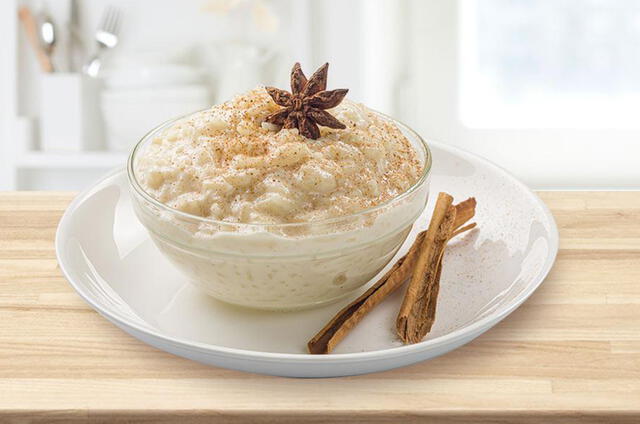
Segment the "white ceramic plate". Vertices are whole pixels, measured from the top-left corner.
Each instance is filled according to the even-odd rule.
[[[438,356],[471,341],[504,318],[528,298],[544,279],[553,264],[558,248],[557,228],[550,212],[535,194],[503,170],[481,158],[441,144],[431,143],[433,162],[431,193],[447,191],[458,201],[474,195],[478,202],[476,221],[480,227],[452,242],[445,257],[436,320],[433,330],[423,342],[404,347],[394,335],[394,324],[402,294],[400,290],[373,310],[330,355],[306,355],[305,344],[335,313],[359,294],[330,305],[311,310],[295,312],[263,312],[234,307],[215,300],[199,292],[159,253],[133,214],[124,169],[113,172],[73,201],[60,222],[56,239],[56,250],[61,269],[74,288],[91,306],[116,325],[133,336],[162,350],[210,365],[266,374],[303,377],[331,377],[381,371],[414,363]],[[418,223],[425,228],[433,205],[432,201]],[[419,228],[415,228],[398,255],[405,252]]]

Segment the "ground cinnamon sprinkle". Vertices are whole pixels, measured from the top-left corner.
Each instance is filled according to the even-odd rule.
[[[304,137],[297,128],[280,127],[264,120],[281,109],[263,87],[258,87],[221,104],[178,121],[156,134],[140,153],[135,164],[135,170],[143,189],[158,201],[178,210],[202,217],[237,223],[277,224],[319,221],[352,214],[394,199],[418,181],[425,169],[413,144],[392,121],[347,98],[328,112],[347,127],[343,129],[321,126],[316,140]]]

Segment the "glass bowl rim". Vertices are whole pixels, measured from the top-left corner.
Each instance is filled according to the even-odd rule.
[[[166,121],[155,127],[145,134],[135,145],[128,157],[127,164],[127,175],[129,184],[139,196],[156,207],[185,219],[214,225],[245,228],[289,228],[298,226],[319,225],[331,224],[359,217],[384,208],[409,196],[426,183],[431,172],[432,162],[432,154],[427,142],[415,131],[405,124],[383,113],[370,109],[369,110],[387,120],[391,121],[402,130],[406,131],[418,140],[423,148],[425,159],[423,171],[417,181],[400,194],[382,203],[359,211],[354,213],[320,220],[289,223],[244,223],[224,221],[195,215],[173,208],[157,200],[144,190],[138,181],[134,169],[134,161],[139,150],[146,141],[154,135],[172,124],[189,116],[208,110],[209,108],[189,113]]]

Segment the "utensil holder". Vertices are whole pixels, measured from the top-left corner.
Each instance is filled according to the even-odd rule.
[[[51,73],[41,75],[40,129],[41,147],[42,151],[60,151],[75,152],[85,150],[95,150],[102,147],[102,120],[99,105],[100,80],[94,79],[78,73]]]

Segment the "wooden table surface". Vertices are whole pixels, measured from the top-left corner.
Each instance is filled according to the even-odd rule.
[[[354,377],[327,379],[293,379],[263,376],[209,367],[167,354],[135,340],[99,316],[76,295],[57,267],[53,242],[56,225],[72,193],[0,193],[0,422],[71,422],[82,421],[135,422],[278,422],[418,422],[463,423],[471,422],[592,423],[640,423],[640,192],[540,192],[540,196],[552,209],[560,230],[560,252],[551,274],[537,292],[507,319],[468,345],[434,360],[387,372]]]

